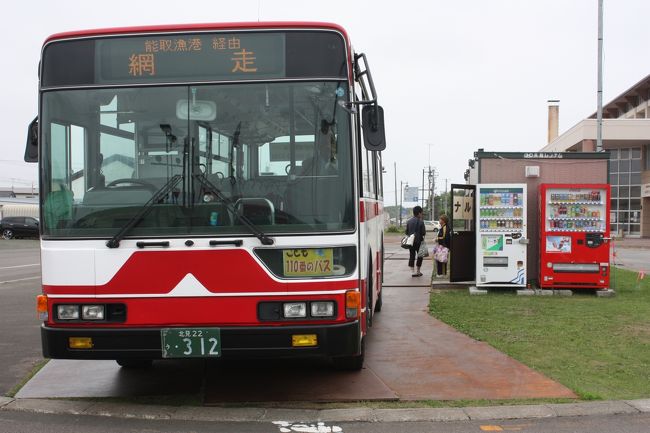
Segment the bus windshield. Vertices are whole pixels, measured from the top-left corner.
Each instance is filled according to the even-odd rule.
[[[350,116],[340,105],[349,99],[347,82],[338,80],[318,81],[214,84],[51,90],[42,93],[41,137],[43,237],[111,237],[133,218],[176,175],[182,179],[168,192],[151,204],[152,210],[130,230],[126,237],[250,235],[250,230],[241,224],[238,214],[244,216],[266,234],[340,232],[354,230],[354,194]]]

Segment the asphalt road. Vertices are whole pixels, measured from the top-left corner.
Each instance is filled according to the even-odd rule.
[[[40,253],[38,240],[6,240],[0,239],[0,330],[0,395],[5,395],[15,386],[42,360],[39,325],[35,308],[35,298],[40,292]]]
[[[45,431],[49,433],[113,433],[135,432],[158,433],[181,433],[185,432],[204,433],[289,433],[293,432],[312,433],[470,433],[483,432],[562,433],[646,433],[650,430],[650,414],[621,415],[493,421],[421,422],[405,422],[401,421],[377,423],[331,422],[308,421],[304,422],[273,421],[263,422],[217,422],[165,420],[151,420],[89,416],[33,413],[13,411],[0,411],[0,433],[41,433]]]

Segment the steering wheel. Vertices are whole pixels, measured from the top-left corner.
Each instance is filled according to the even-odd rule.
[[[112,181],[106,185],[106,188],[117,187],[123,184],[127,185],[128,184],[141,186],[155,193],[157,190],[156,186],[147,181],[139,179],[129,178],[125,178],[121,179],[117,179]]]

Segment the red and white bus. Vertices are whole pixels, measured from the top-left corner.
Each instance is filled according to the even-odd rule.
[[[42,293],[37,300],[45,358],[114,359],[122,366],[147,366],[155,359],[195,357],[276,357],[325,356],[342,368],[359,369],[363,363],[365,339],[375,311],[380,311],[383,261],[382,151],[385,147],[383,116],[364,54],[354,53],[345,30],[337,25],[324,23],[277,22],[119,28],[54,34],[44,42],[40,64],[39,115],[29,127],[25,160],[40,163]]]

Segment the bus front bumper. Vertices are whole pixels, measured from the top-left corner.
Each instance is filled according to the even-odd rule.
[[[226,359],[235,358],[283,358],[306,357],[332,357],[354,355],[360,353],[360,323],[356,321],[347,323],[330,325],[245,327],[238,328],[228,327],[221,328],[221,357]],[[66,359],[162,359],[161,340],[161,328],[56,328],[43,325],[41,331],[43,356],[47,358]],[[311,347],[292,347],[292,334],[317,334],[318,345]],[[71,337],[92,338],[92,347],[87,349],[71,349],[68,342]]]

